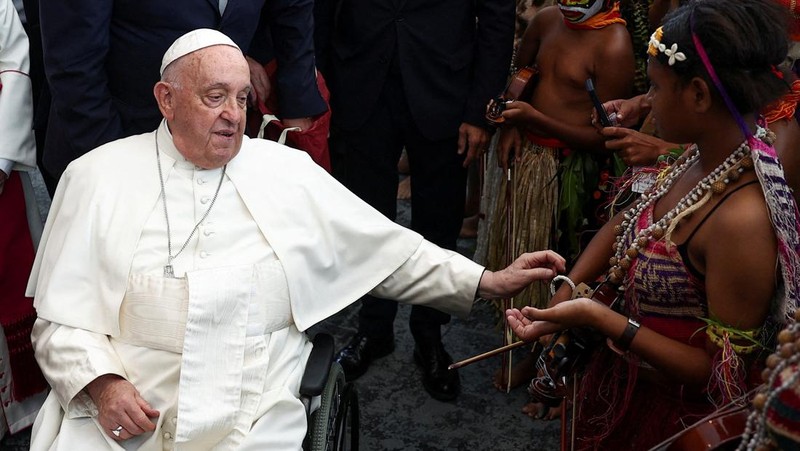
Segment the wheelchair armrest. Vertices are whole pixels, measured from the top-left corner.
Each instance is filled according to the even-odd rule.
[[[313,348],[309,356],[304,374],[302,378],[299,391],[301,395],[311,397],[320,395],[322,393],[328,378],[334,354],[334,341],[332,336],[324,333],[318,333],[313,340]]]

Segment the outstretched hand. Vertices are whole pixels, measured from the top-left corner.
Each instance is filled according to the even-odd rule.
[[[98,411],[97,419],[107,435],[117,441],[122,441],[144,433],[154,431],[156,427],[150,418],[159,417],[159,412],[151,407],[140,395],[137,389],[127,380],[116,375],[107,374],[98,377],[88,384],[85,389],[92,399],[97,407]],[[118,436],[111,432],[120,426],[122,427]]]
[[[508,298],[517,294],[533,282],[537,280],[548,280],[566,270],[566,261],[562,256],[550,250],[522,254],[508,267],[496,272],[486,271],[480,281],[478,291],[479,296],[486,299]]]
[[[517,336],[524,341],[531,341],[543,336],[574,327],[586,326],[591,324],[591,309],[599,308],[600,304],[587,298],[579,298],[559,303],[552,307],[545,309],[539,309],[531,307],[525,307],[521,310],[514,308],[505,311],[508,324]]]

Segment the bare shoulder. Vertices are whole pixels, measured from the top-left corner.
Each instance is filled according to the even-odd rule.
[[[734,261],[758,254],[764,256],[772,254],[777,248],[777,243],[770,219],[763,192],[759,183],[739,183],[727,190],[721,197],[715,196],[705,207],[690,218],[686,231],[695,230],[696,234],[692,237],[689,251],[701,261],[711,264],[709,260],[726,261]],[[705,221],[701,226],[699,221]]]
[[[563,17],[557,5],[552,5],[542,8],[532,19],[532,21],[537,23],[542,21],[547,22],[552,22],[555,20],[563,20]]]
[[[599,48],[599,54],[603,55],[605,58],[621,56],[628,56],[633,57],[633,48],[630,36],[624,24],[613,24],[601,30],[596,31],[602,34],[602,38],[596,41]]]
[[[777,240],[770,221],[765,199],[759,183],[743,186],[731,194],[711,216],[702,234],[706,268],[706,287],[710,310],[724,323],[743,329],[759,328],[768,313],[771,298],[775,290],[776,262],[778,257]]]
[[[712,228],[724,233],[742,237],[755,234],[774,234],[769,216],[768,210],[762,189],[759,183],[753,183],[745,186],[741,186],[727,198],[710,220]]]

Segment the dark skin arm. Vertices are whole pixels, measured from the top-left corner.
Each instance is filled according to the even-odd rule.
[[[627,318],[603,305],[586,298],[579,298],[571,301],[559,303],[555,307],[543,310],[527,307],[520,311],[516,309],[507,310],[507,319],[515,334],[527,341],[568,328],[579,327],[590,327],[615,340],[621,336],[627,325]],[[635,353],[659,370],[665,371],[667,377],[687,384],[699,386],[707,382],[711,369],[711,360],[705,350],[689,346],[666,337],[645,327],[641,327],[631,343],[630,351]]]
[[[515,101],[507,105],[502,115],[509,122],[519,124],[535,124],[537,130],[544,134],[557,138],[573,149],[604,149],[602,136],[590,125],[577,127],[554,119],[538,110],[526,102]]]
[[[582,282],[589,283],[603,276],[609,268],[609,260],[613,255],[612,244],[615,240],[614,227],[622,222],[624,213],[618,213],[602,226],[581,254],[568,275],[569,279],[577,284]],[[551,307],[570,298],[573,292],[568,284],[562,284],[556,292],[549,303]]]
[[[612,116],[616,126],[610,127],[603,127],[598,121],[596,112],[592,111],[592,123],[606,139],[605,145],[607,149],[616,152],[627,166],[647,166],[656,164],[659,156],[669,154],[671,150],[679,148],[679,144],[668,142],[654,136],[631,129],[642,122],[651,109],[646,93],[629,99],[617,99],[603,103],[603,107],[608,114]]]
[[[759,189],[753,185],[736,193],[714,214],[693,239],[689,248],[690,257],[706,275],[707,300],[712,316],[722,323],[744,330],[759,327],[765,319],[774,288],[775,265],[770,263],[777,260],[777,245]],[[514,309],[507,311],[507,319],[519,337],[528,340],[569,327],[591,327],[613,339],[620,337],[626,325],[627,318],[594,301],[582,298],[571,301],[560,302],[552,308],[543,310],[525,308],[521,311]],[[691,347],[642,326],[632,341],[630,349],[667,377],[688,385],[703,387],[711,376],[713,356],[719,350],[711,345],[706,349]],[[720,242],[732,243],[747,242],[749,246],[720,246]],[[576,272],[582,273],[594,267],[587,265]]]
[[[627,166],[648,166],[656,164],[660,156],[669,154],[671,149],[675,149],[681,147],[677,144],[667,142],[659,138],[630,129],[621,127],[606,127],[601,129],[600,133],[608,140],[605,143],[606,148],[617,153],[617,154]]]
[[[515,59],[515,67],[520,68],[531,65],[535,62],[541,42],[541,30],[547,26],[540,15],[536,15],[530,20],[528,25],[522,36],[518,50]]]

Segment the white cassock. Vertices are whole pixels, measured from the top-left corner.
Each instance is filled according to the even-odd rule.
[[[166,225],[157,172],[153,132],[114,142],[90,153],[70,165],[56,195],[31,280],[39,316],[33,335],[37,358],[53,389],[34,426],[31,449],[262,450],[299,449],[306,429],[305,411],[298,398],[299,382],[312,346],[302,331],[346,306],[374,287],[374,294],[410,303],[423,303],[463,317],[469,312],[483,268],[460,255],[436,247],[416,234],[391,222],[347,191],[302,153],[271,142],[245,139],[241,153],[229,164],[213,209],[173,264],[180,279],[162,277],[167,254]],[[211,204],[223,170],[201,170],[184,160],[174,147],[164,123],[158,134],[174,255]],[[156,431],[120,443],[113,441],[96,420],[97,409],[82,388],[96,377],[109,373],[127,378],[159,413]]]
[[[0,168],[10,176],[11,170],[19,172],[26,202],[27,222],[35,247],[42,232],[41,220],[28,173],[36,167],[35,154],[36,150],[32,127],[33,109],[31,81],[28,75],[29,67],[29,42],[14,6],[10,0],[0,0],[0,86]],[[19,400],[12,395],[14,383],[10,362],[10,352],[4,329],[0,324],[0,439],[8,432],[13,434],[31,425],[46,395],[45,391]],[[4,215],[9,213],[0,209],[0,221],[4,221]],[[13,258],[6,254],[5,258]]]

